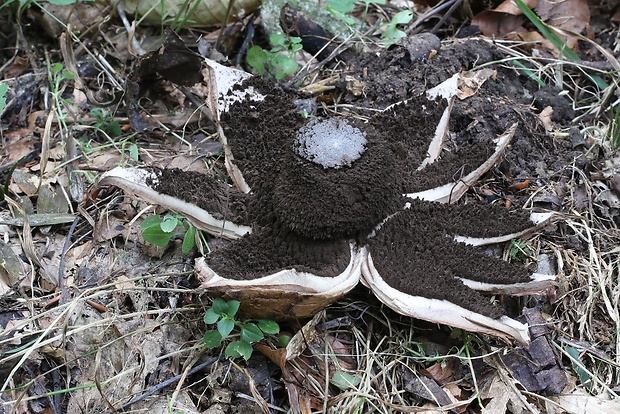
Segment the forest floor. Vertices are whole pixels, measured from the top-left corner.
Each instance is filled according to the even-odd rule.
[[[61,413],[133,411],[200,413],[391,413],[395,412],[548,413],[620,413],[620,157],[619,35],[620,7],[612,1],[592,4],[579,0],[525,2],[535,14],[508,1],[488,10],[488,3],[452,1],[311,2],[311,18],[340,36],[323,51],[278,34],[279,2],[209,2],[208,13],[199,6],[189,18],[179,1],[166,5],[167,14],[141,19],[132,2],[6,2],[0,6],[0,195],[0,413]],[[205,58],[279,82],[283,90],[313,99],[310,111],[368,122],[378,112],[418,96],[456,74],[469,81],[453,106],[449,129],[450,148],[493,140],[514,123],[519,127],[500,160],[471,186],[460,202],[551,212],[562,218],[529,238],[509,241],[486,251],[523,267],[556,275],[553,286],[535,295],[493,297],[507,315],[529,323],[532,342],[528,346],[404,316],[388,308],[362,284],[312,317],[280,321],[277,334],[270,321],[249,321],[238,315],[231,335],[219,346],[205,346],[212,298],[201,286],[194,261],[231,243],[200,231],[186,217],[111,186],[98,186],[102,174],[116,167],[179,169],[230,183],[222,145],[207,103],[210,83]],[[244,338],[238,331],[251,322],[263,329],[249,351],[238,347],[240,358],[225,358],[226,345]],[[283,125],[278,108],[256,115],[249,106],[236,125],[251,131],[255,116],[271,118],[275,129]],[[436,127],[428,121],[409,126],[412,135],[431,135]],[[181,193],[187,183],[173,175],[169,183]],[[242,17],[224,25],[218,14]],[[385,135],[400,133],[396,127],[385,125]],[[157,13],[159,1],[148,6]]]

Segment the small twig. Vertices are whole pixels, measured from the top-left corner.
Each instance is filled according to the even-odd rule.
[[[246,26],[247,33],[237,55],[235,59],[235,65],[239,67],[241,65],[243,58],[246,54],[246,52],[249,48],[251,42],[254,37],[255,31],[254,26],[252,22],[248,22]]]
[[[450,17],[458,7],[462,4],[463,0],[455,0],[454,3],[442,17],[440,20],[433,28],[430,32],[435,35],[437,32],[444,24]]]
[[[121,2],[119,2],[117,8],[118,13],[128,34],[130,40],[131,48],[140,56],[145,55],[147,52],[143,49],[134,36],[135,29],[129,21],[127,17],[124,9]]]
[[[60,258],[58,270],[58,288],[61,292],[60,303],[62,304],[67,302],[68,292],[64,286],[64,276],[65,268],[66,254],[69,249],[70,244],[72,236],[74,232],[79,221],[79,217],[76,217],[73,222],[70,228],[64,243],[62,252]]]
[[[218,36],[215,43],[215,49],[217,50],[221,44],[221,43],[225,29],[230,18],[232,14],[233,9],[235,2],[235,0],[231,0],[228,2],[228,6],[227,8],[225,17],[222,22],[222,25],[218,34]]]
[[[100,379],[101,355],[101,349],[98,349],[95,356],[94,379],[95,386],[104,402],[107,406],[111,408],[112,412],[117,412],[112,404],[107,397],[103,389],[102,382]]]
[[[424,21],[436,14],[437,14],[447,8],[449,8],[456,2],[462,1],[460,0],[450,0],[443,4],[441,4],[430,10],[423,15],[418,18],[410,27],[404,31],[408,34],[415,34],[422,30],[421,25]]]
[[[289,88],[301,79],[317,71],[325,65],[352,47],[352,44],[345,42],[349,39],[346,39],[343,43],[339,44],[332,52],[329,56],[318,63],[311,69],[307,71],[302,71],[284,84],[284,88]],[[328,43],[324,46],[326,47],[330,44]]]

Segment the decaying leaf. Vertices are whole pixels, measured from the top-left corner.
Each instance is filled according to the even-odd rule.
[[[0,293],[5,291],[4,287],[9,288],[18,284],[25,274],[24,268],[24,264],[20,258],[15,253],[9,245],[0,240]]]
[[[586,0],[564,0],[560,1],[538,0],[532,0],[523,2],[534,11],[544,23],[565,31],[558,34],[571,50],[576,48],[578,40],[577,36],[572,36],[568,33],[581,34],[590,24],[590,10]],[[490,37],[501,37],[516,40],[540,41],[544,43],[547,50],[557,55],[557,50],[537,32],[531,32],[526,28],[528,21],[512,1],[506,0],[494,10],[484,10],[472,18],[472,24],[478,26],[483,34]]]
[[[136,13],[144,18],[144,22],[157,25],[166,23],[185,22],[185,27],[206,27],[219,25],[238,20],[251,13],[259,6],[260,0],[209,0],[205,1],[197,0],[167,0],[164,4],[158,0],[122,0],[122,4],[128,13]],[[229,6],[232,6],[231,14],[227,14]]]

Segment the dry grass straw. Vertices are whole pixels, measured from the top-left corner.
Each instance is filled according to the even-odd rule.
[[[588,43],[601,52],[608,61],[608,65],[598,66],[590,64],[586,61],[577,61],[555,58],[535,51],[531,54],[526,54],[524,48],[538,47],[536,42],[511,41],[495,40],[493,42],[499,50],[507,56],[499,61],[487,63],[481,66],[500,63],[518,71],[522,71],[535,80],[542,86],[547,85],[553,86],[561,90],[561,94],[567,95],[573,102],[573,107],[578,115],[574,122],[578,122],[589,116],[599,117],[604,114],[618,89],[620,78],[617,74],[620,70],[620,62],[610,53],[591,40],[579,35],[580,40]],[[595,87],[592,75],[611,75],[611,81],[605,89]]]
[[[567,216],[560,228],[562,234],[554,239],[545,238],[546,248],[553,252],[562,271],[555,315],[555,326],[559,337],[556,345],[573,367],[582,383],[593,394],[605,393],[615,395],[608,385],[620,383],[620,342],[617,337],[620,332],[620,235],[616,212],[619,206],[612,180],[582,171],[573,166],[568,166],[570,180],[565,187],[574,192],[563,197],[570,204],[563,206]],[[572,101],[577,116],[573,122],[581,126],[585,141],[593,144],[586,156],[599,168],[605,168],[606,163],[617,165],[617,154],[611,149],[609,123],[602,119],[610,107],[618,105],[617,95],[620,64],[611,53],[589,39],[579,36],[580,40],[597,49],[607,61],[596,66],[584,61],[573,61],[538,55],[531,56],[522,51],[523,42],[495,41],[496,46],[508,56],[501,63],[525,70],[546,84],[555,86]],[[604,75],[609,85],[604,89],[597,88],[591,81],[591,74]],[[584,125],[584,119],[595,117]],[[559,132],[558,136],[568,136]]]
[[[586,211],[578,211],[575,205],[568,206],[572,214],[566,218],[562,240],[566,247],[557,246],[567,273],[565,277],[565,291],[559,299],[556,327],[565,338],[578,344],[586,343],[593,347],[605,357],[601,358],[590,352],[583,352],[579,361],[572,361],[580,365],[592,375],[591,392],[598,393],[610,390],[606,384],[617,384],[620,380],[620,343],[617,336],[620,331],[620,246],[620,231],[615,220],[610,216],[605,217],[605,212],[610,212],[610,207],[603,195],[611,191],[602,181],[593,181],[582,171],[574,169],[573,183],[575,188],[581,187],[587,194],[588,205]],[[603,141],[602,146],[609,145]],[[574,201],[576,197],[569,197]]]
[[[109,299],[119,295],[147,295],[158,291],[173,295],[191,294],[191,290],[154,286],[154,282],[163,278],[144,275],[135,278],[101,285],[86,289],[66,303],[60,304],[56,307],[45,310],[44,303],[52,297],[44,297],[25,299],[24,307],[30,309],[29,317],[16,321],[4,331],[0,347],[12,349],[17,342],[24,345],[1,355],[0,366],[12,366],[10,373],[2,382],[2,408],[17,407],[18,403],[62,393],[114,384],[134,376],[144,367],[124,361],[123,369],[114,376],[97,378],[73,378],[80,385],[58,390],[47,389],[45,393],[26,397],[27,390],[55,371],[62,377],[77,366],[87,367],[98,361],[97,365],[110,364],[109,360],[101,360],[103,351],[115,345],[125,346],[135,344],[129,352],[137,351],[147,335],[171,324],[178,324],[175,320],[180,315],[194,316],[196,308],[177,308],[143,309],[135,312],[123,313]],[[27,365],[48,357],[57,362],[49,371],[40,373],[29,381],[16,387],[15,375],[22,369],[31,370]],[[158,356],[153,363],[182,359],[195,352],[197,347],[187,344],[171,352]],[[82,346],[89,345],[87,338],[106,338],[108,332],[114,332],[110,340],[91,344],[90,348],[82,352],[77,344],[83,340]],[[108,302],[106,312],[101,313],[93,309],[88,303]],[[125,323],[135,324],[135,328],[122,335],[116,327]],[[80,317],[90,313],[91,323],[80,323]],[[163,275],[164,280],[171,275]],[[97,369],[96,377],[100,376]],[[91,317],[97,314],[101,317]]]
[[[454,386],[476,389],[478,381],[473,365],[501,350],[495,350],[481,354],[477,344],[475,354],[469,355],[471,345],[482,343],[474,336],[464,334],[461,348],[454,347],[442,353],[431,349],[436,345],[425,340],[425,333],[420,330],[412,319],[398,317],[389,310],[385,313],[376,308],[369,308],[359,314],[360,309],[368,306],[358,302],[350,303],[345,299],[329,310],[331,314],[344,312],[349,323],[332,329],[320,330],[323,347],[313,349],[312,355],[323,360],[322,369],[293,360],[291,366],[305,381],[299,385],[303,395],[310,396],[316,404],[320,402],[322,406],[321,413],[362,413],[425,412],[437,410],[438,405],[444,410],[468,406],[478,397],[474,391],[469,398],[461,399],[457,398],[450,404],[430,403],[422,406],[417,398],[408,390],[410,378],[424,375],[419,371],[437,363],[455,364],[462,367],[463,372],[469,372],[470,379],[458,378],[459,374],[455,372]],[[335,393],[333,375],[340,370],[345,371],[356,379],[348,388]],[[326,338],[337,338],[349,344],[349,351],[345,354],[333,349]],[[327,327],[333,319],[323,322]],[[326,392],[331,383],[331,392]]]

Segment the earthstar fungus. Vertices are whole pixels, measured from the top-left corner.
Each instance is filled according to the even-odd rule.
[[[534,214],[497,206],[482,207],[468,204],[454,204],[479,177],[496,163],[518,127],[512,124],[494,143],[482,143],[451,151],[444,150],[450,111],[458,88],[458,75],[423,95],[392,106],[370,118],[369,122],[335,117],[306,119],[294,106],[295,95],[249,74],[208,61],[210,90],[208,103],[214,117],[226,158],[225,163],[235,188],[211,178],[181,171],[114,169],[105,174],[99,185],[116,185],[139,197],[183,213],[200,229],[234,240],[231,244],[197,260],[196,273],[208,293],[240,300],[245,312],[254,316],[280,319],[309,317],[352,289],[361,280],[383,303],[401,314],[525,343],[529,341],[527,326],[502,314],[501,309],[477,291],[517,295],[545,291],[555,276],[528,273],[524,268],[483,254],[473,246],[507,241],[541,229],[553,219],[552,214]],[[196,183],[194,194],[167,196],[172,190],[166,187],[166,174],[174,174]],[[433,136],[417,136],[419,122],[431,122],[438,125]]]

